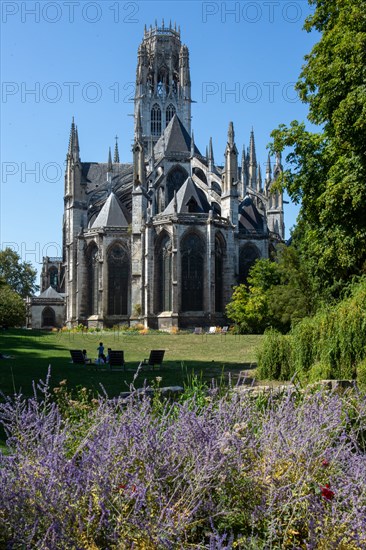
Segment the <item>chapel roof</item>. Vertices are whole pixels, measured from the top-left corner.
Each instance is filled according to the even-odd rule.
[[[45,291],[40,294],[37,298],[48,299],[56,299],[63,300],[63,296],[58,293],[52,286],[49,286]]]
[[[118,200],[115,194],[112,192],[109,196],[99,213],[94,222],[91,228],[108,227],[128,227],[128,220],[130,216],[126,208],[123,207]]]
[[[187,153],[189,156],[191,152],[191,145],[192,139],[178,116],[175,114],[170,121],[164,132],[155,145],[154,150],[155,155],[162,155],[172,153]],[[194,146],[194,153],[198,155],[202,155],[195,144]]]
[[[176,213],[204,213],[209,211],[209,204],[203,193],[196,186],[191,177],[189,176],[177,192],[175,197],[170,202],[162,214],[171,214],[175,213],[175,200],[176,202]],[[192,206],[195,210],[191,210]]]

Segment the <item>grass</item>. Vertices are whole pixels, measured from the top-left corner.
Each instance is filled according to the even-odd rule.
[[[172,334],[153,332],[144,335],[122,331],[95,333],[50,332],[22,330],[8,330],[1,333],[0,353],[14,355],[12,359],[0,360],[0,390],[7,395],[20,391],[25,395],[32,395],[32,381],[45,380],[49,365],[51,365],[51,387],[57,386],[61,380],[66,379],[69,389],[80,385],[100,393],[102,384],[110,398],[128,390],[140,361],[148,356],[151,349],[166,349],[163,368],[159,370],[142,370],[135,382],[135,387],[142,387],[145,380],[149,383],[158,375],[162,377],[161,386],[183,385],[187,378],[187,374],[195,373],[208,383],[213,378],[219,379],[223,375],[227,381],[229,372],[235,382],[241,370],[246,369],[255,361],[256,348],[261,340],[261,336],[251,335],[197,335],[190,333]],[[116,350],[124,350],[126,365],[126,372],[103,370],[98,372],[94,365],[84,366],[73,365],[70,361],[69,349],[86,349],[89,357],[94,360],[97,355],[97,348],[100,341],[104,342],[105,350],[109,347]]]

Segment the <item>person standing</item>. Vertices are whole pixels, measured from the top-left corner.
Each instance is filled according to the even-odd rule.
[[[98,355],[98,359],[100,363],[102,361],[104,364],[106,359],[104,353],[104,349],[103,342],[100,342],[98,349],[97,347]]]

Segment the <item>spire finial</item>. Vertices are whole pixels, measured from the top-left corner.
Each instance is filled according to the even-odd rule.
[[[74,145],[75,133],[75,129],[74,116],[73,116],[70,130],[69,143],[68,150],[68,154],[70,154],[71,156],[73,149]]]
[[[115,138],[116,142],[115,143],[114,155],[113,162],[116,163],[120,163],[120,160],[118,146],[118,137],[116,134]]]
[[[230,146],[234,145],[234,142],[235,136],[233,122],[231,121],[229,122],[228,135],[228,142]]]
[[[209,159],[213,164],[214,160],[213,145],[212,141],[212,137],[210,137],[209,144]]]
[[[271,179],[271,172],[272,174],[271,166],[271,162],[270,153],[268,153],[268,155],[266,167],[266,181]]]
[[[208,156],[208,169],[211,173],[213,171],[214,161],[214,156],[213,149],[212,138],[211,136],[209,141]]]
[[[113,169],[112,160],[111,151],[111,147],[109,147],[108,160],[108,172],[111,172]]]
[[[249,152],[249,163],[253,165],[257,165],[256,158],[255,142],[254,135],[254,131],[252,126],[252,128],[250,137]]]
[[[195,149],[194,134],[192,129],[191,140],[191,157],[193,158],[195,153]]]

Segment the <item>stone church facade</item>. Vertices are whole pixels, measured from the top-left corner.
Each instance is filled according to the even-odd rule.
[[[249,146],[240,156],[236,145],[233,122],[229,123],[224,165],[216,165],[211,137],[203,154],[196,145],[191,127],[191,85],[188,47],[182,44],[179,29],[154,26],[146,29],[138,53],[134,107],[134,140],[131,164],[120,163],[117,140],[113,157],[110,150],[107,163],[81,162],[78,129],[72,121],[66,162],[63,228],[63,258],[44,259],[41,283],[41,291],[51,287],[65,299],[65,325],[72,326],[82,323],[87,326],[109,327],[123,323],[143,322],[147,327],[164,329],[225,324],[225,306],[230,300],[234,286],[245,281],[250,267],[257,258],[270,256],[278,242],[284,239],[283,200],[281,193],[271,191],[272,186],[282,169],[280,156],[276,158],[273,170],[269,156],[264,180],[256,156],[254,133],[250,134]]]

